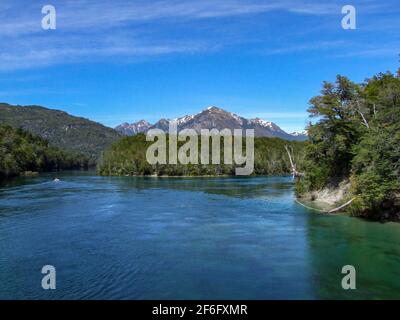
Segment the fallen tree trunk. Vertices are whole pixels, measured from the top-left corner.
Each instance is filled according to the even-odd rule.
[[[334,213],[341,210],[342,209],[346,207],[352,203],[356,198],[352,198],[352,199],[339,207],[333,209],[327,212],[330,213]]]
[[[311,207],[306,205],[302,203],[298,200],[296,198],[296,202],[306,208],[320,212],[325,213],[332,214],[337,212],[343,209],[352,203],[356,198],[352,198],[351,200],[336,208],[329,210],[323,210]]]
[[[328,213],[326,211],[319,209],[308,206],[300,202],[299,200],[295,199],[296,202],[302,206],[308,209],[324,213]]]

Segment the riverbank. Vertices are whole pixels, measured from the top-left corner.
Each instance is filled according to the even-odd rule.
[[[351,186],[349,180],[343,180],[338,186],[334,187],[333,186],[324,188],[320,190],[316,190],[297,195],[297,200],[302,204],[308,207],[317,211],[328,213],[330,211],[340,207],[352,198],[353,196],[350,191]],[[339,212],[344,213],[344,209]]]
[[[394,214],[392,208],[389,207],[384,210],[373,212],[364,213],[358,202],[358,197],[351,192],[352,188],[349,180],[344,180],[335,187],[333,186],[296,195],[296,201],[300,204],[309,209],[322,213],[349,216],[365,219],[370,221],[387,222],[400,222],[400,214]]]

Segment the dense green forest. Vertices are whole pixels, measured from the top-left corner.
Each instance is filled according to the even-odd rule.
[[[176,165],[150,165],[146,159],[146,150],[154,142],[146,142],[146,138],[144,134],[140,134],[130,137],[125,137],[118,141],[108,150],[104,154],[98,165],[98,172],[102,175],[152,175],[183,176],[234,175],[235,171],[236,165],[227,165],[223,164],[223,143],[221,140],[221,165],[208,165],[194,164],[184,165],[180,164]],[[277,138],[255,138],[255,155],[254,174],[263,175],[282,174],[286,174],[290,173],[290,164],[284,146],[288,145],[293,149],[293,153],[297,162],[301,163],[303,154],[304,142],[287,141]],[[179,146],[183,144],[185,142],[180,142]],[[199,151],[201,147],[199,142]]]
[[[88,167],[89,159],[83,155],[63,151],[55,147],[50,146],[48,142],[40,137],[36,136],[21,129],[15,129],[9,126],[0,126],[0,178],[8,177],[23,174],[26,172],[37,172],[67,169],[79,169]]]
[[[95,164],[100,156],[101,152],[110,146],[112,143],[120,138],[120,134],[114,130],[98,123],[89,120],[84,118],[72,116],[65,112],[57,110],[53,110],[38,106],[15,106],[3,103],[0,103],[0,125],[8,125],[14,128],[19,128],[39,136],[47,140],[53,146],[74,153],[82,153],[91,159],[91,164]]]
[[[398,220],[400,215],[400,72],[396,75],[388,72],[376,75],[361,84],[357,84],[342,76],[337,76],[336,83],[324,82],[322,91],[320,95],[311,99],[309,111],[313,117],[317,117],[317,122],[308,128],[309,141],[306,147],[304,166],[305,176],[297,182],[297,193],[301,196],[311,191],[329,187],[336,188],[340,182],[348,180],[351,186],[349,197],[356,197],[348,210],[351,214],[370,218]]]

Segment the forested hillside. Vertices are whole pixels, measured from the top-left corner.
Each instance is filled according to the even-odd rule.
[[[146,159],[146,149],[154,142],[146,142],[146,138],[144,134],[139,134],[131,137],[126,137],[116,142],[110,149],[106,151],[98,166],[98,172],[102,175],[153,175],[151,174],[174,176],[226,175],[234,175],[235,171],[236,165],[199,165],[192,164],[186,165],[150,165]],[[287,141],[277,138],[255,138],[255,155],[254,174],[262,175],[283,174],[290,174],[290,164],[284,146],[287,145],[291,146],[297,162],[301,164],[303,152],[304,142]],[[223,148],[221,143],[221,163],[223,163]],[[183,144],[183,142],[179,142],[179,146]]]
[[[335,83],[325,82],[321,94],[310,101],[309,113],[318,119],[317,123],[309,127],[308,131],[310,140],[305,151],[305,176],[297,183],[297,191],[300,196],[305,195],[311,191],[326,188],[336,188],[343,181],[349,180],[351,187],[347,198],[356,198],[347,210],[354,215],[377,219],[400,219],[400,213],[400,74],[395,75],[388,72],[376,75],[361,84],[357,84],[342,76],[338,76]]]
[[[51,145],[66,151],[82,153],[89,157],[92,163],[95,163],[103,150],[107,148],[121,136],[114,130],[92,121],[83,118],[72,116],[63,111],[53,110],[37,106],[14,106],[7,104],[0,104],[0,125],[8,125],[14,128],[20,128],[46,139]]]
[[[0,126],[0,178],[3,178],[18,175],[28,171],[33,172],[37,172],[67,169],[79,169],[88,167],[89,159],[82,155],[63,151],[57,148],[50,146],[47,141],[37,136],[31,134],[20,129],[14,129],[8,126]]]

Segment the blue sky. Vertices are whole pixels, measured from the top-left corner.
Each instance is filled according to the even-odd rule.
[[[0,101],[25,105],[38,104],[95,120],[109,126],[144,119],[153,122],[162,117],[171,118],[196,113],[210,105],[215,105],[246,117],[259,117],[275,122],[287,131],[302,130],[307,123],[308,100],[318,93],[324,80],[334,80],[336,74],[342,74],[360,82],[375,73],[388,70],[394,71],[400,66],[398,55],[400,51],[400,6],[398,0],[330,1],[284,0],[209,0],[135,1],[121,0],[43,1],[0,0]],[[352,4],[357,9],[357,30],[345,30],[341,28],[342,6]],[[41,29],[42,7],[47,4],[54,5],[57,13],[57,30],[45,30]]]

